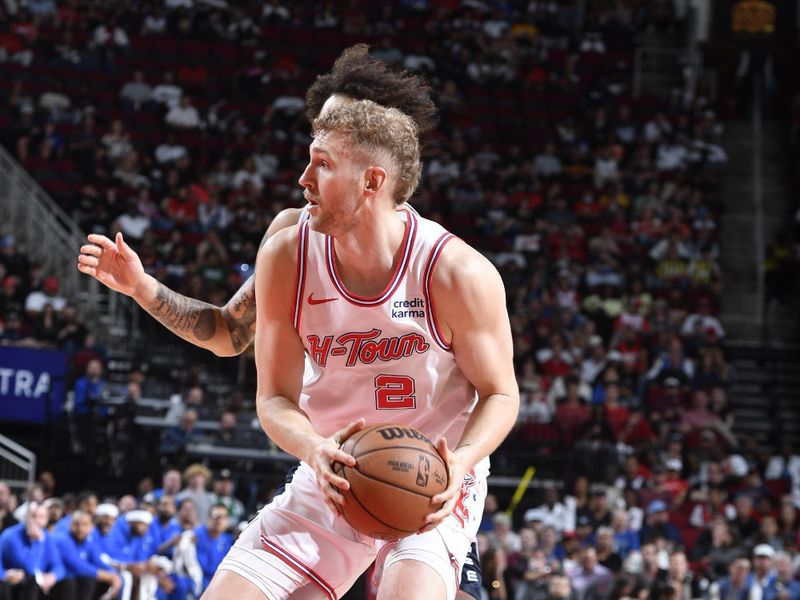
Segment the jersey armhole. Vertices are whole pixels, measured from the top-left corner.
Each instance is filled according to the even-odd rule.
[[[452,345],[447,343],[439,327],[435,313],[435,305],[430,286],[434,270],[444,248],[449,241],[456,237],[452,234],[448,232],[441,235],[434,245],[427,262],[424,272],[423,294],[427,306],[426,317],[428,328],[436,344],[446,351],[451,351]]]
[[[293,311],[293,325],[299,331],[300,322],[302,310],[302,302],[304,294],[306,275],[306,263],[308,244],[308,221],[300,223],[297,245],[296,275],[295,288],[295,297]]]

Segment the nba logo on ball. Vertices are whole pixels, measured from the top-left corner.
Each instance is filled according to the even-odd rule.
[[[419,455],[418,467],[417,474],[416,484],[421,487],[427,487],[430,471],[430,461],[428,457],[424,455]]]

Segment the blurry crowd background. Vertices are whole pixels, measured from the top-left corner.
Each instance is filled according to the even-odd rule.
[[[303,97],[308,86],[349,45],[366,41],[381,61],[425,74],[435,90],[441,121],[437,132],[424,141],[425,177],[412,205],[486,253],[499,269],[507,286],[522,404],[518,425],[493,459],[495,473],[519,476],[530,463],[553,485],[530,491],[511,520],[490,501],[480,538],[486,593],[490,598],[746,598],[757,585],[763,598],[800,598],[796,582],[800,460],[792,447],[768,448],[735,436],[726,394],[736,375],[726,358],[724,325],[718,318],[724,281],[719,265],[718,225],[726,204],[719,192],[727,161],[720,110],[702,87],[689,96],[681,86],[666,96],[632,95],[632,66],[636,31],[678,36],[686,25],[670,0],[485,2],[420,0],[295,3],[280,1],[173,0],[118,3],[76,0],[0,1],[0,141],[86,232],[123,233],[153,276],[181,293],[222,305],[250,274],[263,231],[278,210],[304,202],[296,180],[305,165],[309,140]],[[214,392],[202,367],[189,371],[159,415],[169,426],[160,433],[144,433],[135,421],[142,395],[165,386],[136,368],[121,386],[105,379],[106,352],[58,290],[58,280],[27,260],[10,231],[0,236],[0,343],[62,348],[72,355],[71,447],[130,487],[113,490],[123,536],[138,530],[125,515],[170,523],[151,484],[128,470],[145,464],[180,501],[181,479],[170,467],[191,468],[186,446],[195,441],[269,449],[269,440],[251,426],[253,407],[248,388]],[[234,465],[237,474],[185,485],[195,514],[176,521],[184,531],[210,520],[220,497],[231,515],[230,528],[268,499],[273,490],[251,483],[246,462]],[[49,499],[48,515],[76,508],[75,488],[67,481],[14,496],[0,494],[6,519],[19,503]],[[777,285],[791,286],[797,230],[774,246]],[[153,568],[159,585],[188,591],[192,582]],[[138,562],[169,551],[137,542]],[[100,424],[107,438],[99,447],[80,433]],[[124,399],[117,407],[104,404],[110,396]],[[97,509],[82,507],[97,521]]]

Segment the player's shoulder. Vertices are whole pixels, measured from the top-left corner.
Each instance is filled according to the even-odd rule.
[[[299,237],[300,225],[294,224],[280,229],[266,239],[260,248],[258,254],[258,262],[265,260],[278,261],[279,264],[287,261],[294,262],[296,259],[296,250]]]
[[[267,229],[261,241],[259,248],[263,247],[266,243],[268,239],[284,229],[288,228],[301,222],[304,209],[298,208],[287,208],[280,211],[274,218]]]
[[[491,261],[471,246],[459,238],[453,236],[444,247],[438,260],[433,273],[433,283],[450,288],[468,284],[481,285],[497,280],[499,283],[499,274]]]

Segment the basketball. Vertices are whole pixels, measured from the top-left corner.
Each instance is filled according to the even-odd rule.
[[[340,490],[346,501],[342,511],[347,522],[360,533],[382,540],[393,540],[413,534],[425,525],[424,518],[435,510],[430,504],[430,498],[446,489],[448,481],[447,467],[433,444],[419,431],[409,427],[389,424],[370,427],[357,432],[345,441],[341,449],[355,458],[357,464],[351,468],[338,463],[334,463],[334,471],[349,482],[350,490]]]

